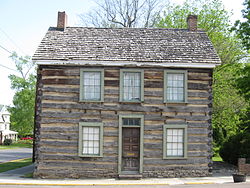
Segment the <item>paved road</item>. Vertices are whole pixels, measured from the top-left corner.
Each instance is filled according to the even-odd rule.
[[[0,150],[0,163],[7,162],[13,160],[32,157],[32,148],[20,148],[16,149],[8,149]]]
[[[0,188],[37,188],[35,187],[44,188],[63,188],[61,187],[70,188],[202,188],[200,187],[205,188],[248,188],[250,187],[250,183],[248,182],[246,183],[234,183],[216,184],[209,184],[183,185],[141,185],[130,185],[132,186],[126,185],[116,185],[106,186],[108,185],[102,186],[79,186],[54,186],[48,185],[44,186],[40,185],[0,185]]]

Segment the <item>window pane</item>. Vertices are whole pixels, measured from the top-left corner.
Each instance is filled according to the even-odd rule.
[[[182,157],[184,154],[184,129],[180,128],[176,129],[171,129],[169,128],[165,131],[167,131],[166,137],[167,135],[166,142],[167,142],[166,145],[166,155],[172,157]]]
[[[83,127],[83,145],[83,154],[89,155],[98,154],[99,154],[100,148],[100,127]]]
[[[139,101],[141,97],[141,81],[140,76],[141,78],[141,73],[135,72],[124,72],[123,75],[123,100],[128,101]]]
[[[131,125],[131,126],[135,125],[140,126],[140,118],[123,118],[122,121],[123,125]]]
[[[94,148],[94,154],[99,154],[99,149],[98,148]]]
[[[185,81],[184,73],[167,73],[167,84],[166,88],[167,88],[165,92],[166,92],[167,97],[167,101],[175,101],[180,102],[184,101],[184,79]]]
[[[89,71],[91,72],[84,71],[83,74],[83,99],[86,100],[100,100],[101,98],[101,72],[95,72]]]

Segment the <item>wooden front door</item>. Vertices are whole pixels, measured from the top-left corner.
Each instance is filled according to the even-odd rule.
[[[122,131],[122,171],[139,171],[140,147],[140,129],[138,128],[132,128],[124,127]]]

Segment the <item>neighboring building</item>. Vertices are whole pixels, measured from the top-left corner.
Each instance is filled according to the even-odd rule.
[[[17,141],[17,136],[18,132],[12,131],[10,129],[10,114],[7,110],[6,106],[2,105],[0,105],[0,145],[3,144],[5,139],[12,139],[13,141]]]
[[[197,29],[197,16],[188,16],[188,29],[100,28],[66,27],[66,16],[64,12],[58,13],[58,28],[50,27],[33,57],[33,61],[38,64],[35,130],[35,177],[46,178],[127,177],[173,177],[204,176],[211,175],[212,169],[212,131],[211,122],[212,100],[212,73],[215,66],[220,64],[220,60],[205,32]]]

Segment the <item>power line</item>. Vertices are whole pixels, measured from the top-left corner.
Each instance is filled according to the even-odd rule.
[[[0,44],[0,48],[1,48],[7,52],[11,54],[13,53],[11,52],[1,45]]]
[[[11,38],[4,30],[0,28],[0,30],[9,40],[9,41],[13,43],[15,47],[16,46],[23,54],[27,55],[27,53],[26,53],[19,47],[15,41],[11,39]]]
[[[10,68],[4,65],[0,64],[0,66],[13,71],[17,72],[17,70]]]

